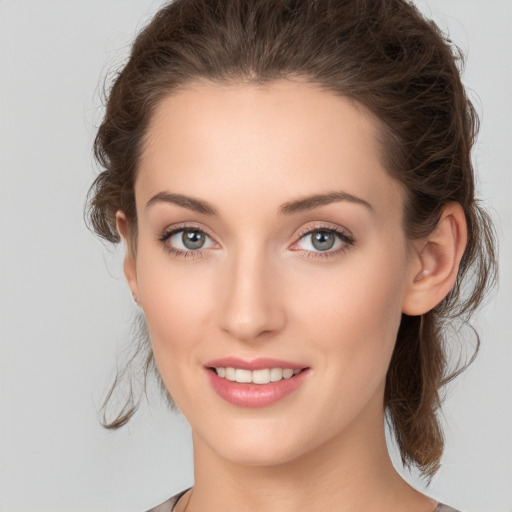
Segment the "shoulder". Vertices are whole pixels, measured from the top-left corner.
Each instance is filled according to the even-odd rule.
[[[178,501],[189,489],[188,488],[172,497],[167,500],[159,505],[155,506],[146,512],[171,512]]]
[[[178,501],[189,489],[184,490],[159,505],[150,509],[146,512],[171,512]],[[453,508],[443,504],[438,504],[434,512],[461,512]]]
[[[453,508],[443,504],[438,504],[434,512],[461,512]]]

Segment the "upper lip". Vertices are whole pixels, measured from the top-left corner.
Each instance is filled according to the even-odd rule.
[[[251,360],[250,361],[235,357],[227,357],[210,361],[205,364],[206,368],[230,367],[239,369],[252,370],[250,371],[256,370],[272,368],[291,369],[296,370],[307,368],[307,366],[299,363],[280,360],[272,358],[259,358]]]

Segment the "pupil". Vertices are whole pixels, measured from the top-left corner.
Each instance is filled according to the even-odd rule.
[[[318,231],[312,235],[312,245],[318,250],[323,251],[331,249],[334,245],[335,241],[335,237],[334,234],[326,231]]]
[[[184,231],[182,237],[182,241],[185,247],[189,249],[199,249],[203,246],[205,237],[204,233],[197,231]]]

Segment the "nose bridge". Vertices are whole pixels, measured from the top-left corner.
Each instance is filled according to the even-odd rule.
[[[278,331],[282,327],[284,320],[284,311],[277,292],[278,279],[276,266],[272,264],[271,257],[265,247],[256,247],[252,244],[232,253],[226,265],[224,299],[220,313],[220,325],[222,329],[238,339],[248,341],[255,339],[262,334],[267,334]]]

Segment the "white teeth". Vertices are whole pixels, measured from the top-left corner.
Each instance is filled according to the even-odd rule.
[[[271,382],[273,382],[281,380],[283,377],[283,370],[279,368],[274,368],[270,370],[270,378]]]
[[[225,377],[227,380],[234,381],[236,380],[236,370],[233,368],[229,367],[225,369],[226,373]]]
[[[235,372],[235,378],[236,382],[243,383],[251,383],[252,381],[252,373],[250,370],[240,369],[236,369]]]
[[[289,378],[293,376],[293,370],[291,369],[284,369],[283,372],[283,378],[285,379]]]
[[[252,382],[256,384],[265,384],[270,383],[270,370],[268,369],[262,369],[260,370],[256,370],[252,372]]]
[[[276,368],[262,369],[251,371],[249,370],[229,367],[225,368],[221,367],[216,367],[215,370],[218,376],[222,378],[225,378],[230,381],[234,381],[242,383],[267,384],[271,382],[275,382],[289,378],[300,373],[301,369],[286,369]]]

